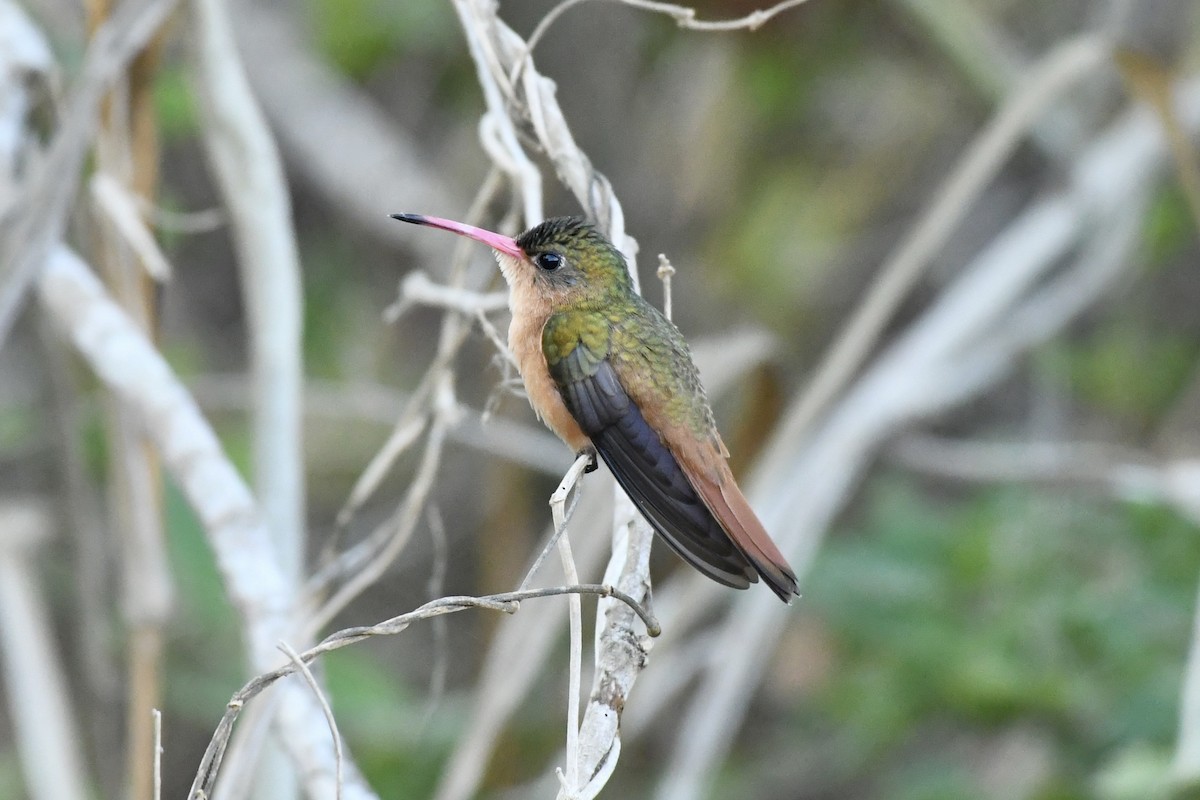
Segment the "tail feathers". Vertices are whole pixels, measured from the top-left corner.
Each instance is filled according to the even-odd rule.
[[[693,477],[693,484],[706,505],[739,550],[748,559],[767,585],[786,603],[790,603],[793,596],[798,596],[798,582],[794,572],[768,534],[731,475],[726,474],[721,482],[705,477]]]

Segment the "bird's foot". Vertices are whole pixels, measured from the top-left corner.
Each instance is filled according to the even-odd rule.
[[[593,472],[598,468],[597,452],[593,446],[589,446],[582,449],[576,454],[576,458],[586,456],[589,460],[584,469],[585,474]]]

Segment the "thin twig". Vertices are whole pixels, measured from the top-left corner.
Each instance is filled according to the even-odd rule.
[[[161,800],[162,792],[162,767],[161,763],[163,754],[162,735],[162,713],[158,708],[152,710],[153,718],[154,744],[153,765],[153,793],[154,800]]]
[[[587,594],[618,599],[632,608],[654,636],[662,630],[651,613],[626,594],[607,584],[584,584],[509,592],[480,597],[458,596],[443,597],[429,602],[412,611],[372,626],[348,628],[331,634],[315,646],[299,654],[294,661],[255,677],[233,695],[202,758],[188,797],[193,800],[210,797],[235,723],[247,703],[276,681],[298,671],[300,664],[309,664],[322,655],[377,636],[389,636],[401,633],[413,623],[473,608],[493,610],[511,614],[519,610],[523,601],[566,594]]]
[[[693,8],[681,5],[647,0],[608,0],[635,8],[672,17],[681,28],[702,31],[718,32],[742,29],[755,31],[777,14],[803,4],[809,0],[784,0],[766,9],[756,10],[741,18],[709,21],[696,19],[697,11]],[[527,40],[526,57],[519,58],[507,81],[511,85],[516,85],[529,56],[549,29],[565,12],[588,0],[563,0],[543,16]]]
[[[307,665],[290,645],[285,642],[280,642],[278,647],[288,658],[291,663],[302,676],[318,702],[327,722],[332,740],[335,754],[335,767],[336,781],[335,800],[342,800],[343,790],[343,760],[341,738],[334,715],[326,697],[315,677]]]
[[[161,283],[170,279],[172,271],[170,263],[145,222],[135,195],[118,180],[107,173],[99,172],[92,177],[89,186],[95,207],[105,214],[144,267],[150,278]]]
[[[423,730],[428,727],[444,695],[449,658],[446,620],[438,616],[431,623],[433,639],[432,667],[426,707],[421,726]],[[427,589],[428,596],[432,599],[443,595],[448,562],[447,537],[441,513],[438,506],[434,505],[428,509],[427,517],[433,549],[432,563]]]
[[[527,572],[518,589],[523,590],[529,586],[550,552],[557,544],[573,514],[581,496],[579,491],[571,492],[575,487],[579,477],[590,459],[586,456],[580,456],[570,467],[551,498],[553,527],[551,535]],[[569,502],[564,510],[563,505],[569,498]]]
[[[663,303],[663,311],[664,315],[668,320],[672,320],[672,278],[677,272],[665,254],[659,254],[659,265],[656,273],[663,285],[664,298]]]
[[[565,775],[558,773],[568,796],[573,795],[579,785],[579,757],[580,691],[582,676],[582,614],[579,594],[568,595],[568,608],[570,638]],[[566,527],[565,505],[567,498],[592,460],[592,456],[584,454],[578,457],[566,473],[549,502],[558,538],[558,548],[566,581],[570,584],[577,584],[579,580]]]
[[[470,328],[459,313],[444,315],[439,333],[437,353],[394,425],[397,432],[413,424],[414,420],[426,414],[437,387],[468,337]],[[477,224],[487,206],[501,189],[501,176],[494,168],[488,175],[477,193],[464,221]],[[449,287],[460,289],[465,282],[466,269],[471,251],[466,241],[456,242],[451,264]],[[380,452],[373,459],[367,470],[376,470],[382,477],[389,469],[401,453],[393,446],[386,453]],[[348,525],[355,510],[373,494],[374,488],[358,497],[358,504],[347,513],[338,514],[339,531]],[[313,579],[309,584],[316,583],[319,591],[323,590],[322,579]]]
[[[408,307],[420,305],[456,311],[467,316],[506,309],[508,305],[508,292],[479,293],[456,287],[446,286],[433,281],[423,271],[416,270],[409,273],[401,280],[398,300],[385,311],[385,320],[393,325]]]

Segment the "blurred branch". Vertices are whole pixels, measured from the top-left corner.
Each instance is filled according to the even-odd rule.
[[[138,262],[145,270],[149,278],[157,282],[164,282],[170,279],[172,270],[168,261],[142,215],[136,196],[112,175],[98,171],[88,183],[95,209],[103,213],[123,238],[124,242],[134,253]]]
[[[294,18],[298,7],[255,0],[242,0],[235,5],[236,33],[249,78],[289,161],[295,170],[328,198],[330,208],[351,225],[394,247],[401,244],[429,258],[440,252],[438,245],[425,237],[404,237],[386,214],[389,208],[409,204],[405,199],[419,198],[427,209],[461,208],[465,201],[457,197],[408,132],[397,125],[373,99],[323,61],[305,40]]]
[[[500,416],[485,417],[479,410],[459,405],[454,423],[447,431],[448,441],[467,446],[554,477],[561,476],[567,457],[559,441],[544,429]],[[306,415],[311,418],[323,417],[335,420],[354,421],[390,426],[396,422],[396,411],[410,401],[411,395],[378,383],[324,381],[308,378],[305,383],[303,406]],[[250,398],[247,383],[243,375],[222,375],[210,374],[189,379],[189,386],[201,407],[207,411],[245,411]],[[399,443],[408,446],[412,443],[406,432]]]
[[[924,315],[913,324],[854,385],[810,439],[779,437],[757,471],[752,493],[761,516],[801,576],[808,570],[826,530],[883,439],[905,424],[974,395],[1001,376],[1019,354],[1062,329],[1080,310],[1094,302],[1135,260],[1130,256],[1148,196],[1163,167],[1166,149],[1152,118],[1139,108],[1123,116],[1090,144],[1075,164],[1069,191],[1037,200],[984,249]],[[765,597],[750,594],[736,598],[681,728],[683,732],[656,796],[664,800],[696,797],[722,759],[785,618]],[[1182,120],[1193,133],[1200,125],[1200,82],[1193,80],[1178,87]],[[1041,286],[1059,261],[1082,241],[1088,244],[1062,282]],[[1034,319],[1038,324],[1017,335],[1015,321]],[[1081,296],[1069,297],[1062,285],[1086,288]],[[705,604],[692,602],[686,611],[699,614]],[[663,605],[662,616],[669,626],[674,620]],[[1003,343],[993,346],[990,338],[996,334]]]
[[[334,581],[345,580],[309,624],[314,632],[362,591],[383,575],[386,568],[402,551],[420,517],[420,512],[433,487],[446,433],[460,415],[454,392],[453,363],[470,330],[470,316],[452,312],[444,315],[439,334],[438,351],[396,422],[392,434],[358,479],[337,518],[338,530],[345,530],[353,516],[374,492],[383,476],[399,456],[417,438],[412,432],[423,426],[426,417],[431,415],[433,420],[418,473],[392,519],[375,529],[366,540],[331,558],[310,581],[310,592],[321,595]],[[481,215],[500,187],[499,175],[493,170],[478,191],[467,217],[471,222]],[[469,250],[465,242],[458,242],[451,262],[450,289],[460,289],[464,282]]]
[[[346,551],[314,577],[310,590],[316,590],[332,577],[346,577],[344,581],[306,622],[306,633],[312,635],[326,625],[354,598],[380,578],[404,549],[421,517],[421,513],[434,486],[447,430],[452,424],[457,409],[450,386],[451,374],[447,370],[437,392],[440,397],[435,410],[421,461],[402,502],[389,520],[379,526],[363,541]]]
[[[228,14],[221,0],[194,0],[195,76],[203,112],[205,144],[228,212],[238,256],[250,332],[254,390],[255,482],[286,576],[298,583],[303,567],[304,540],[304,487],[301,412],[301,310],[300,267],[285,176],[272,138],[248,84],[234,41]]]
[[[46,82],[54,66],[53,57],[47,40],[22,7],[11,0],[0,0],[0,29],[6,32],[0,44],[0,222],[12,211],[22,163],[27,154],[29,143],[25,133],[26,121],[37,100],[34,88],[37,84]]]
[[[867,294],[816,369],[797,407],[786,417],[778,435],[789,440],[803,436],[862,365],[892,315],[916,283],[937,251],[943,246],[967,212],[1032,126],[1052,103],[1077,82],[1094,71],[1108,54],[1107,43],[1097,35],[1087,35],[1059,45],[1033,69],[1028,79],[1009,96],[1001,108],[980,133],[933,195],[933,201],[888,260],[882,265]]]
[[[1183,679],[1177,740],[1170,767],[1171,778],[1180,788],[1193,789],[1200,780],[1200,593],[1198,593]],[[1193,493],[1196,484],[1200,482],[1200,475],[1191,475]]]
[[[1130,91],[1149,106],[1158,117],[1166,136],[1175,162],[1178,179],[1200,235],[1200,160],[1176,114],[1172,92],[1172,75],[1165,67],[1147,56],[1128,50],[1121,50],[1116,55],[1116,62]]]
[[[1014,43],[1005,39],[1001,30],[994,20],[988,19],[980,3],[969,0],[895,0],[895,4],[905,9],[947,53],[971,83],[983,92],[989,101],[1000,101],[1009,95],[1024,67],[1023,59]]]
[[[433,281],[422,271],[414,270],[401,279],[399,299],[386,311],[388,322],[394,322],[412,305],[421,305],[457,311],[464,315],[473,317],[477,314],[508,309],[508,292],[478,293],[458,287],[449,287]]]
[[[175,588],[166,550],[160,464],[133,412],[110,392],[103,392],[103,416],[108,466],[106,487],[112,528],[118,541],[121,569],[120,611],[128,629],[124,642],[127,679],[125,722],[125,785],[131,797],[147,797],[153,789],[152,761],[146,758],[153,745],[153,710],[162,704],[165,632],[174,602]],[[95,173],[89,183],[96,234],[93,258],[113,297],[152,341],[158,328],[157,301],[159,282],[170,274],[170,267],[137,209],[138,195],[150,202],[156,197],[159,168],[157,117],[152,91],[164,35],[161,30],[131,62],[127,71],[104,100],[94,144]],[[87,2],[89,32],[93,35],[111,11],[107,0]]]
[[[672,3],[656,2],[652,0],[616,0],[625,5],[671,16],[681,28],[704,31],[731,31],[741,29],[756,30],[777,14],[805,3],[808,0],[784,0],[766,9],[756,10],[743,17],[731,20],[707,21],[696,19],[697,12],[693,8]]]
[[[126,0],[91,40],[84,58],[80,76],[63,113],[62,121],[44,157],[33,165],[24,186],[22,199],[12,207],[16,210],[0,231],[0,348],[4,344],[14,323],[26,291],[62,236],[68,211],[77,191],[86,155],[98,123],[98,113],[103,96],[137,53],[141,51],[167,18],[177,0]]]
[[[306,547],[302,399],[303,370],[301,345],[302,307],[299,259],[287,183],[278,151],[246,78],[224,0],[193,0],[194,77],[200,102],[205,147],[231,223],[249,332],[254,401],[253,430],[254,486],[274,543],[278,561],[292,592],[298,592],[303,578]],[[258,800],[288,800],[297,796],[295,776],[307,768],[302,761],[288,765],[271,742],[255,778]],[[335,753],[337,797],[341,798],[341,749]]]
[[[295,599],[277,563],[268,530],[250,492],[223,451],[216,436],[168,365],[124,312],[112,300],[85,264],[71,252],[60,246],[45,265],[37,288],[44,310],[63,329],[97,376],[137,413],[207,534],[228,594],[240,614],[250,662],[257,669],[270,669],[280,660],[275,644],[293,634],[295,627]],[[301,684],[281,684],[280,727],[292,757],[305,765],[303,776],[307,790],[317,796],[332,794],[335,773],[334,752],[325,736],[321,710]],[[374,797],[358,777],[349,778],[347,798]]]
[[[1147,453],[1112,444],[1095,442],[998,442],[958,440],[916,434],[903,437],[889,448],[889,456],[907,468],[929,475],[961,482],[999,482],[1078,485],[1103,489],[1121,499],[1134,502],[1157,502],[1171,505],[1200,524],[1200,462],[1190,459],[1162,462]]]
[[[8,702],[14,725],[15,745],[30,800],[88,800],[87,781],[77,728],[70,705],[70,695],[54,639],[54,626],[34,578],[37,572],[32,559],[36,549],[48,536],[51,521],[46,509],[31,501],[0,500],[0,657]]]

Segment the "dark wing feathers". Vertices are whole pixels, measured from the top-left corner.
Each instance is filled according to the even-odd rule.
[[[677,554],[704,574],[725,585],[743,589],[759,579],[756,570],[732,542],[688,480],[681,467],[626,392],[608,359],[580,344],[548,366],[567,407],[619,483],[647,519]]]

